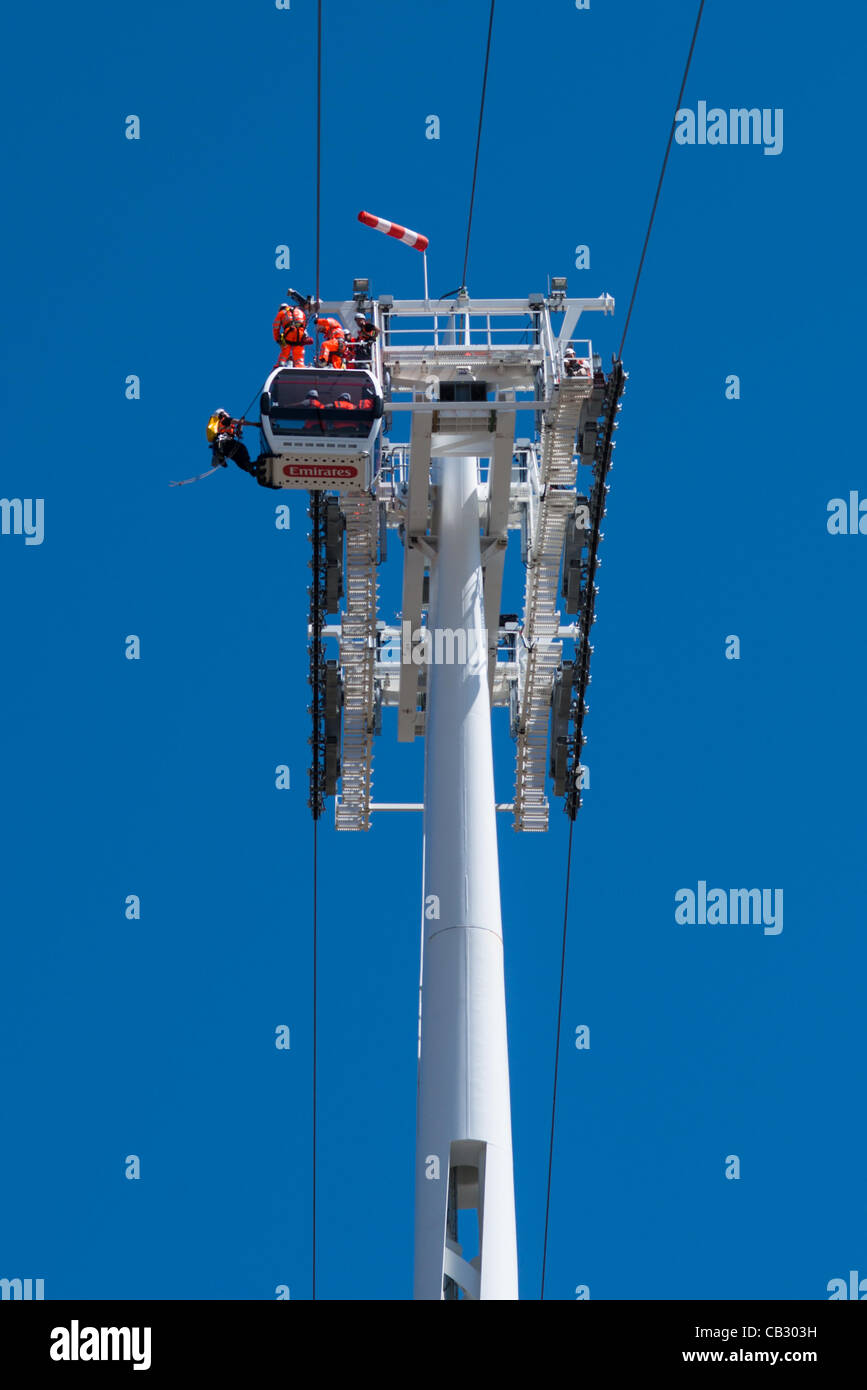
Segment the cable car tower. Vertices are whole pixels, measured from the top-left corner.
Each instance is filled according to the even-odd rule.
[[[348,322],[363,310],[380,332],[355,370],[280,369],[269,376],[261,401],[264,481],[270,486],[310,490],[313,546],[310,635],[313,730],[310,806],[317,819],[333,796],[337,830],[366,832],[378,810],[420,809],[372,801],[372,761],[384,707],[395,707],[399,742],[425,738],[422,970],[416,1168],[415,1298],[517,1299],[518,1279],[496,812],[510,813],[514,830],[538,833],[548,829],[550,787],[573,819],[581,802],[583,731],[598,548],[624,373],[618,359],[606,375],[589,339],[574,337],[582,314],[613,314],[613,298],[568,299],[565,280],[553,280],[551,292],[510,300],[472,300],[464,289],[451,301],[370,299],[367,281],[356,281],[353,300],[325,303],[319,310]],[[397,530],[403,545],[402,607],[398,626],[378,616],[378,566],[386,559],[388,530]],[[495,804],[491,707],[505,707],[516,747],[512,802]],[[518,532],[526,574],[522,615],[500,613],[505,561],[511,531]]]

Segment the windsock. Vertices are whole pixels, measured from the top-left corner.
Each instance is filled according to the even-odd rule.
[[[363,224],[378,230],[387,235],[400,240],[406,244],[422,252],[426,250],[429,244],[429,239],[425,236],[410,230],[396,223],[380,218],[362,210],[358,215],[358,220]]]

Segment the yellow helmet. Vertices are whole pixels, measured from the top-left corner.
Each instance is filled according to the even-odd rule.
[[[228,417],[228,413],[223,410],[217,410],[209,419],[207,426],[207,440],[211,444],[223,430],[223,421]]]

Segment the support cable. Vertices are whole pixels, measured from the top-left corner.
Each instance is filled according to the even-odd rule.
[[[316,186],[315,209],[315,296],[317,303],[317,312],[320,295],[320,242],[321,220],[321,88],[322,66],[322,0],[317,0],[317,61],[316,84]]]
[[[495,4],[495,0],[491,0],[487,41],[481,96],[478,128],[469,207],[466,242],[461,283],[462,288],[466,287],[468,261],[475,194],[479,159],[488,72]]]
[[[545,1211],[540,1301],[544,1300],[546,1275],[557,1095],[564,989],[569,900],[574,824],[574,813],[570,818],[570,823],[565,880],[564,911],[553,1087]],[[682,101],[699,31],[705,0],[700,0],[699,6],[669,134],[662,165],[620,343],[615,360],[615,368],[622,370],[622,356],[649,243],[652,228],[660,199],[663,183],[676,126],[676,117]],[[576,745],[575,764],[579,762],[581,742],[579,723],[579,734]],[[583,707],[584,680],[578,697]],[[584,638],[589,641],[589,629]],[[590,582],[592,595],[592,575]]]
[[[317,998],[318,878],[318,821],[324,808],[324,740],[322,698],[322,660],[324,653],[322,634],[326,559],[325,555],[322,492],[312,491],[310,495],[313,552],[311,561],[312,581],[310,588],[310,682],[312,689],[312,719],[310,783],[309,804],[313,817],[312,896],[312,965],[313,969],[312,1032],[312,1297],[316,1299],[316,1201],[317,1079]]]
[[[317,1029],[317,900],[318,818],[313,821],[313,937],[312,945],[313,961],[313,1021],[312,1102],[313,1124],[312,1149],[312,1301],[316,1300],[316,1180],[317,1175],[316,1150],[317,1127],[316,1122],[317,1096],[317,1062],[316,1051]]]
[[[318,821],[321,810],[319,786],[320,751],[317,745],[320,733],[320,672],[322,613],[319,565],[314,565],[312,600],[313,624],[313,652],[311,673],[313,678],[314,762],[311,781],[315,778],[318,785],[310,787],[313,811],[312,890],[313,906],[312,939],[312,1248],[312,1301],[316,1300],[317,1105],[317,1027],[318,845]],[[315,292],[317,317],[319,313],[320,291],[321,172],[322,0],[317,1],[316,146],[315,247]],[[311,493],[316,514],[314,518],[314,548],[317,553],[320,545],[319,494]],[[316,350],[318,355],[318,329],[316,335]]]
[[[696,21],[672,121],[658,183],[631,297],[617,357],[621,359],[648,246],[651,232],[661,193],[668,160],[675,130],[677,113],[680,108],[702,17],[705,0],[700,0]]]
[[[570,823],[568,843],[562,940],[554,1073],[546,1196],[541,1287],[540,1301],[544,1300],[547,1257],[551,1190],[554,1144],[557,1094],[565,972],[569,898],[574,827],[574,818]]]

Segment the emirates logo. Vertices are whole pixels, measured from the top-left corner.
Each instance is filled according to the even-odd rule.
[[[325,477],[344,480],[358,477],[358,471],[355,467],[347,465],[285,464],[283,468],[284,477],[293,478],[321,478]]]

